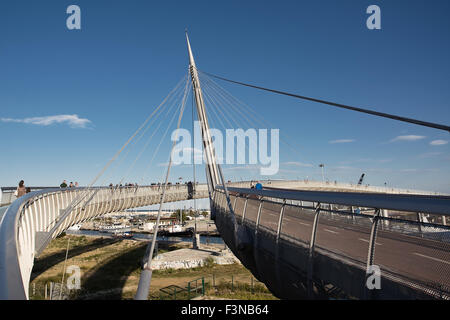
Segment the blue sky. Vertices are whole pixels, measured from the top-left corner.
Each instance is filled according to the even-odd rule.
[[[323,99],[448,125],[450,121],[450,19],[450,3],[446,1],[258,1],[6,1],[0,2],[0,151],[0,186],[12,186],[23,178],[27,185],[57,185],[64,179],[87,185],[100,170],[186,73],[188,62],[184,31],[188,27],[191,42],[199,69],[241,81]],[[364,171],[367,184],[450,192],[450,136],[446,132],[364,115],[216,81],[219,85],[250,106],[274,128],[280,128],[280,135],[295,148],[295,153],[285,144],[280,144],[281,171],[275,178],[297,178],[322,179],[319,164],[324,162],[326,179],[356,183]],[[119,163],[106,172],[100,183],[124,181],[150,183],[163,177],[170,146],[168,135],[148,171],[144,173],[169,119],[154,136],[155,143],[148,148],[127,176],[127,170],[141,149],[139,144]],[[81,30],[68,30],[66,9],[71,3],[81,7]],[[366,8],[375,3],[381,8],[381,30],[368,30]],[[225,167],[225,175],[230,179],[250,179],[259,175],[255,169]],[[186,181],[193,175],[191,166],[174,167],[171,181],[183,176]],[[191,99],[181,126],[191,129]],[[198,178],[204,181],[204,168],[197,166]],[[212,126],[218,124],[211,115]]]

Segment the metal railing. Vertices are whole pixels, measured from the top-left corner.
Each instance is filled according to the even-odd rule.
[[[312,291],[313,281],[317,276],[313,267],[316,252],[368,270],[370,266],[376,265],[380,267],[385,278],[421,291],[434,298],[450,299],[450,227],[440,224],[422,222],[420,217],[426,213],[444,217],[450,215],[450,196],[399,194],[385,194],[323,191],[274,190],[261,190],[227,187],[237,223],[250,226],[256,235],[261,232],[267,234],[271,240],[265,244],[267,251],[271,251],[274,257],[300,267],[306,273],[308,281],[308,289]],[[279,247],[285,241],[304,248],[309,256],[300,263],[297,257],[282,256]],[[220,186],[215,192],[213,202],[217,212],[230,214],[224,192]],[[389,210],[417,213],[419,222],[389,217]],[[260,245],[255,235],[254,251]],[[364,213],[355,213],[358,208],[365,209]]]
[[[0,299],[27,299],[29,282],[35,256],[39,255],[45,247],[49,240],[53,239],[73,225],[87,221],[108,213],[159,203],[161,195],[159,186],[144,186],[140,187],[124,187],[116,189],[111,187],[56,189],[47,189],[28,193],[13,202],[4,214],[0,223]],[[184,185],[172,185],[166,190],[165,202],[181,201],[188,199],[188,187]],[[195,198],[203,198],[208,197],[207,185],[196,185]]]

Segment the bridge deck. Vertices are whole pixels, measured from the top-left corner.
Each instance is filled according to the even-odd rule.
[[[284,202],[289,195],[281,192],[286,198],[277,199],[261,195],[268,192],[263,190],[257,197],[258,190],[249,189],[244,193],[243,189],[230,188],[233,209],[238,225],[246,231],[234,238],[230,233],[235,228],[230,222],[231,214],[226,204],[223,193],[215,194],[214,207],[218,228],[229,246],[247,267],[281,297],[292,298],[305,298],[306,291],[299,288],[307,285],[308,265],[312,266],[314,275],[312,280],[318,282],[325,280],[338,287],[346,289],[347,293],[355,297],[363,298],[368,295],[364,287],[366,279],[365,273],[369,255],[373,256],[372,265],[380,266],[384,288],[377,293],[382,298],[397,298],[450,297],[450,228],[446,226],[395,219],[387,217],[378,217],[376,237],[372,249],[370,245],[374,214],[353,214],[341,204],[331,211],[328,204],[322,204],[317,224],[315,239],[312,235],[315,217],[313,202],[295,200]],[[406,197],[422,201],[441,200],[445,202],[443,214],[449,214],[450,197],[399,195],[392,195],[396,200]],[[313,259],[307,258],[311,248],[311,240],[314,244]],[[240,251],[238,246],[245,247],[247,251]],[[279,191],[271,189],[270,196]],[[304,190],[293,193],[304,195]],[[333,197],[329,197],[330,203],[333,203]]]

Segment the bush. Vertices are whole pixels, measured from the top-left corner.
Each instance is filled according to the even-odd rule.
[[[208,258],[204,259],[203,263],[203,267],[211,268],[212,267],[215,265],[215,262],[213,258],[211,257],[206,257]]]

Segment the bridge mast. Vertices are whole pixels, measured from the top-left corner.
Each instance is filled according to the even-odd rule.
[[[207,116],[206,115],[205,107],[199,78],[191,48],[187,32],[186,30],[186,37],[188,49],[189,59],[189,66],[193,87],[196,104],[197,109],[198,119],[201,125],[202,139],[203,145],[205,152],[206,158],[207,178],[212,185],[212,189],[214,189],[216,185],[220,183],[219,176],[216,163],[214,147],[212,143]]]

